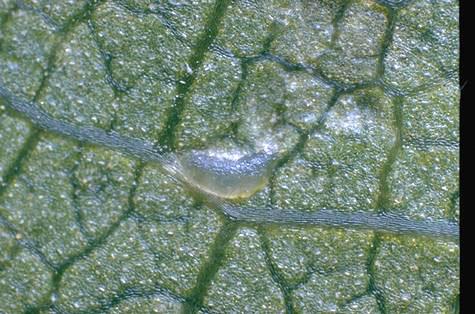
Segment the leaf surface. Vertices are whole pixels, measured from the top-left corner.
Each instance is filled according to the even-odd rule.
[[[33,102],[57,120],[85,127],[90,126],[145,140],[177,153],[197,149],[278,150],[282,157],[263,190],[236,205],[245,208],[299,209],[310,212],[326,209],[400,214],[415,219],[459,221],[459,162],[458,1],[407,1],[296,1],[276,0],[254,1],[100,1],[4,1],[0,2],[0,79],[12,93]],[[155,163],[145,163],[104,147],[88,145],[38,128],[0,102],[0,309],[2,313],[38,312],[43,313],[320,313],[457,313],[459,292],[459,245],[443,239],[338,228],[294,225],[271,225],[236,221],[176,180]]]

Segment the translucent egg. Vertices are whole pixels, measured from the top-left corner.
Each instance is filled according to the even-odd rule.
[[[208,194],[222,198],[231,199],[242,198],[246,198],[252,195],[262,188],[267,184],[270,173],[277,159],[277,154],[260,153],[255,153],[249,156],[245,156],[237,160],[229,159],[210,155],[205,152],[195,151],[178,156],[177,161],[179,171],[184,181],[196,188]]]

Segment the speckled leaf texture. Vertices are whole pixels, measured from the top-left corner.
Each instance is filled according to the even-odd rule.
[[[23,0],[0,0],[0,76],[3,84],[15,94],[32,101],[55,118],[76,125],[96,127],[166,146],[176,152],[227,146],[261,149],[272,142],[286,157],[273,172],[267,187],[237,206],[267,206],[315,211],[323,208],[403,214],[412,218],[459,220],[459,42],[458,1],[450,0],[234,0]],[[154,163],[144,163],[104,147],[87,145],[40,129],[0,104],[0,313],[459,313],[459,244],[435,238],[311,226],[265,225],[230,220],[220,210],[190,192]]]

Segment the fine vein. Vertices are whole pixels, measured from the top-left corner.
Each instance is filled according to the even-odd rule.
[[[219,206],[228,217],[234,220],[257,223],[274,224],[315,225],[342,228],[364,229],[390,233],[422,235],[432,237],[439,237],[458,240],[459,236],[459,228],[457,224],[444,220],[414,220],[397,214],[380,214],[365,212],[344,212],[337,210],[322,210],[310,213],[293,209],[252,209],[234,206],[213,197],[215,204]],[[169,153],[164,153],[165,150],[146,141],[121,135],[114,132],[107,132],[99,128],[83,126],[77,126],[55,119],[45,112],[32,102],[24,100],[14,95],[4,87],[0,85],[0,96],[4,99],[7,106],[26,117],[37,126],[51,132],[70,137],[82,142],[106,147],[126,154],[144,161],[157,163],[175,175],[179,175],[174,167],[177,157]],[[186,178],[180,177],[179,179],[186,182]]]

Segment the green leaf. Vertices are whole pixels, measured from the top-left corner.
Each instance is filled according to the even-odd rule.
[[[175,154],[205,149],[228,153],[276,150],[280,157],[265,187],[248,199],[233,201],[234,208],[288,210],[316,213],[323,209],[405,216],[413,220],[459,222],[459,162],[458,1],[399,0],[309,1],[272,0],[258,1],[138,1],[130,0],[50,1],[0,1],[0,85],[17,97],[29,101],[55,119],[83,128],[92,127],[148,142]],[[230,219],[219,204],[178,181],[158,163],[136,159],[102,145],[93,145],[36,126],[33,121],[15,112],[5,95],[0,101],[0,313],[330,313],[451,313],[459,311],[459,244],[454,240],[437,237],[387,233],[380,230],[357,230],[343,225],[335,228],[289,222],[285,224]]]

